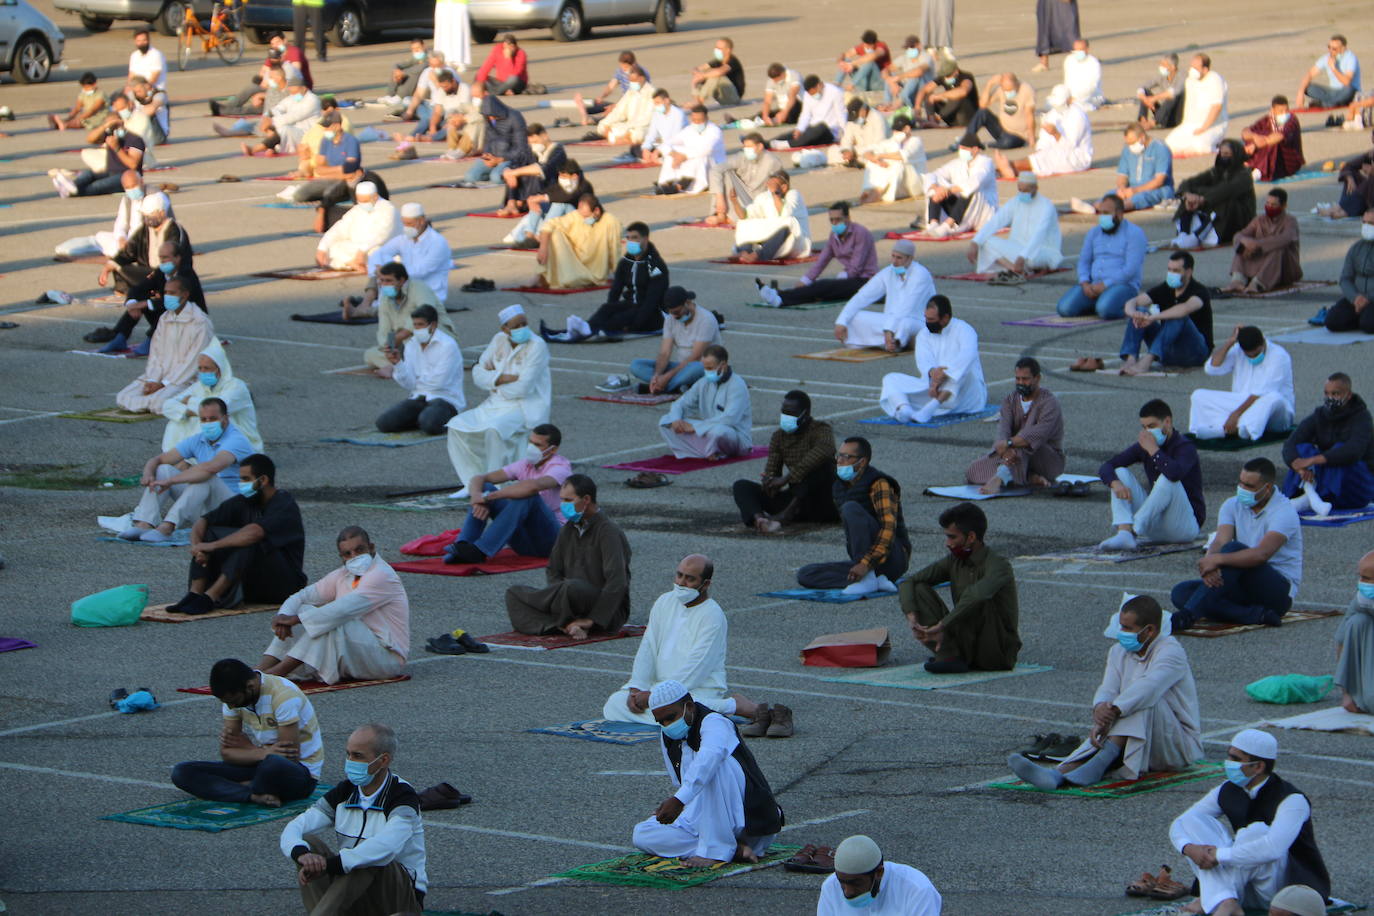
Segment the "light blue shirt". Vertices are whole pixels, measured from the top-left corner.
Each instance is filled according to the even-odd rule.
[[[1290,582],[1289,598],[1295,597],[1302,577],[1303,547],[1300,519],[1288,498],[1276,491],[1258,514],[1250,509],[1238,506],[1235,496],[1226,500],[1219,510],[1218,525],[1233,525],[1235,532],[1235,538],[1249,547],[1257,547],[1266,534],[1272,531],[1282,535],[1287,539],[1270,558],[1268,564]]]
[[[729,377],[719,382],[710,382],[704,376],[696,381],[679,399],[673,402],[668,412],[660,421],[660,426],[667,426],[678,420],[685,420],[693,425],[698,435],[706,436],[716,429],[727,428],[733,430],[745,450],[752,446],[752,413],[749,390],[745,380],[732,370]]]
[[[1125,283],[1137,292],[1142,282],[1142,270],[1148,241],[1142,228],[1124,219],[1118,228],[1110,234],[1095,225],[1086,236],[1078,264],[1078,279],[1080,283],[1105,283],[1108,287]]]
[[[1341,54],[1337,56],[1338,68],[1344,73],[1349,74],[1353,72],[1353,79],[1349,85],[1358,93],[1361,88],[1361,80],[1360,67],[1357,56],[1348,48]],[[1330,67],[1329,55],[1323,54],[1313,65],[1322,71],[1322,78],[1331,89],[1341,89],[1346,87],[1336,77]]]
[[[229,422],[219,439],[211,443],[198,433],[179,442],[174,448],[185,459],[192,460],[197,464],[209,462],[220,452],[227,451],[233,455],[234,461],[223,469],[216,475],[232,490],[236,490],[239,479],[238,463],[248,456],[254,454],[255,450],[248,440],[233,423]]]
[[[1133,188],[1141,186],[1161,173],[1166,176],[1162,189],[1171,192],[1174,185],[1172,169],[1172,154],[1168,146],[1160,140],[1152,139],[1140,154],[1133,153],[1128,146],[1123,147],[1117,172],[1127,178],[1129,186]]]

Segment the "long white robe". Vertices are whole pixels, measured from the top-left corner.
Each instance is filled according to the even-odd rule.
[[[465,485],[472,477],[509,464],[522,455],[529,430],[549,420],[552,396],[548,346],[538,335],[516,347],[504,331],[499,331],[491,340],[472,370],[472,381],[477,387],[491,393],[483,403],[452,418],[448,423],[448,453],[461,483]],[[496,379],[502,375],[517,375],[516,381],[497,386]]]
[[[689,608],[669,592],[658,597],[650,612],[648,625],[636,653],[630,677],[623,687],[608,698],[603,708],[603,717],[608,720],[656,724],[651,711],[631,712],[625,704],[631,690],[648,690],[661,681],[676,680],[688,688],[694,699],[711,709],[726,715],[735,713],[735,701],[727,698],[726,661],[728,626],[723,610],[715,600],[710,598]]]
[[[966,164],[957,156],[935,170],[924,174],[922,179],[926,196],[936,187],[947,187],[955,190],[958,195],[970,200],[958,228],[958,232],[973,231],[978,229],[993,216],[998,208],[998,195],[996,186],[997,172],[992,160],[988,155],[979,154]]]
[[[789,235],[775,255],[778,259],[808,257],[812,249],[807,208],[799,190],[792,188],[784,195],[782,206],[778,205],[775,195],[766,191],[755,197],[746,208],[746,217],[737,221],[735,236],[736,245],[762,242],[784,227]]]
[[[1205,154],[1215,152],[1228,127],[1228,104],[1229,88],[1225,80],[1216,71],[1210,71],[1198,81],[1189,77],[1185,82],[1184,109],[1181,123],[1166,135],[1165,142],[1175,154]],[[1202,126],[1210,109],[1219,104],[1221,110],[1212,126],[1200,134],[1194,132]]]
[[[369,211],[362,205],[354,205],[322,236],[317,249],[326,252],[330,267],[334,269],[350,269],[359,255],[369,255],[390,239],[402,233],[398,210],[388,199],[378,198]]]
[[[1191,397],[1189,431],[1200,438],[1222,438],[1227,417],[1251,395],[1258,395],[1258,399],[1239,417],[1238,436],[1253,440],[1261,439],[1267,429],[1282,430],[1292,427],[1295,414],[1295,402],[1291,358],[1286,350],[1272,341],[1266,341],[1265,357],[1259,365],[1252,365],[1237,343],[1226,354],[1220,367],[1213,366],[1209,358],[1204,364],[1204,372],[1211,376],[1232,375],[1231,392],[1200,388],[1193,391]]]
[[[1063,67],[1063,81],[1068,90],[1073,101],[1080,105],[1087,111],[1092,111],[1106,103],[1102,89],[1102,65],[1099,59],[1089,53],[1083,60],[1077,60],[1074,51],[1065,56]]]
[[[451,246],[433,225],[429,226],[413,240],[401,233],[391,237],[369,255],[367,263],[368,275],[375,276],[378,267],[383,264],[399,260],[405,267],[409,278],[408,282],[422,281],[433,292],[439,306],[438,311],[444,315],[443,303],[448,299],[449,275],[453,267]]]
[[[953,392],[936,410],[934,416],[952,413],[969,413],[981,410],[987,405],[987,390],[980,359],[977,332],[964,320],[952,317],[949,324],[937,336],[923,326],[916,337],[915,360],[918,375],[888,373],[883,378],[880,406],[887,415],[895,417],[899,406],[906,405],[916,410],[930,400],[928,392],[930,369],[943,367],[949,378],[940,388]]]
[[[927,169],[927,159],[922,138],[914,131],[906,135],[895,135],[883,141],[874,148],[873,152],[880,156],[899,154],[901,159],[882,159],[876,164],[867,160],[864,164],[863,190],[882,189],[882,202],[890,202],[911,197],[920,184],[920,175]]]
[[[1060,109],[1053,109],[1045,115],[1045,123],[1053,125],[1059,133],[1057,139],[1042,128],[1037,135],[1035,150],[1029,158],[1032,169],[1038,177],[1083,171],[1091,167],[1093,156],[1092,130],[1087,114],[1077,103],[1071,103]]]
[[[597,125],[596,131],[612,143],[628,142],[639,143],[645,138],[654,113],[653,95],[656,89],[646,81],[638,90],[627,89]]]
[[[942,916],[942,898],[928,877],[918,869],[898,863],[885,862],[883,875],[876,898],[863,911],[871,916]],[[837,877],[832,873],[822,883],[816,909],[817,916],[851,916],[855,911],[852,905],[847,903]]]
[[[446,63],[460,71],[464,70],[471,66],[471,44],[472,40],[468,4],[467,0],[436,0],[435,5],[434,36],[434,49],[444,54]]]
[[[710,382],[704,377],[700,378],[670,407],[669,411],[660,421],[660,433],[676,457],[708,459],[716,455],[734,456],[747,453],[752,447],[752,412],[748,387],[744,379],[732,371],[729,377],[721,382]],[[668,427],[676,420],[685,420],[693,426],[694,433],[676,433]]]
[[[690,123],[677,132],[662,151],[664,160],[658,179],[659,183],[689,179],[693,182],[686,192],[695,194],[706,190],[710,165],[724,163],[725,153],[723,133],[718,125],[709,122],[699,127]],[[673,166],[672,153],[680,153],[686,156],[681,165]]]
[[[116,404],[127,411],[160,413],[164,402],[180,394],[189,386],[197,371],[198,358],[214,337],[213,324],[200,306],[187,302],[176,311],[163,314],[153,335],[148,358],[140,375],[116,395]],[[150,381],[159,382],[164,386],[151,394],[143,394],[143,384]]]
[[[269,112],[273,127],[281,141],[278,152],[287,154],[296,152],[308,129],[319,119],[321,112],[321,103],[319,98],[314,92],[308,91],[300,96],[290,93],[283,97]]]
[[[891,265],[880,269],[848,302],[834,323],[847,329],[845,344],[850,347],[882,347],[885,342],[885,332],[892,331],[901,348],[907,348],[924,322],[924,311],[930,299],[938,290],[928,269],[914,261],[908,266],[905,276],[899,277]],[[866,307],[884,300],[882,311],[867,311]]]
[[[248,385],[234,375],[230,361],[219,340],[215,338],[199,353],[214,361],[218,367],[218,381],[214,387],[207,387],[200,382],[198,377],[181,393],[164,401],[160,410],[167,420],[162,439],[162,450],[169,450],[177,443],[200,432],[199,407],[202,400],[213,397],[222,399],[228,408],[230,420],[248,440],[257,453],[265,450],[258,428],[256,412]]]
[[[1013,263],[1020,257],[1026,258],[1026,268],[1047,270],[1057,268],[1063,260],[1062,237],[1057,210],[1052,200],[1037,192],[1030,202],[1021,201],[1017,195],[1001,205],[996,215],[982,226],[972,241],[979,248],[976,268],[978,272],[989,272],[1001,257]],[[1008,227],[1010,232],[1007,238],[1000,238],[995,234]]]

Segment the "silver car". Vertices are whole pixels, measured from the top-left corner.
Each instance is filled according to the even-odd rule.
[[[52,69],[62,58],[65,40],[63,34],[48,17],[36,9],[26,0],[0,0],[0,70],[9,71],[15,80],[22,83],[41,83],[48,79]]]
[[[575,41],[586,37],[594,26],[646,23],[652,22],[659,33],[675,32],[678,17],[686,10],[684,0],[470,0],[468,7],[474,40],[479,43],[491,42],[498,31],[550,27],[556,41]]]
[[[54,0],[54,9],[77,14],[85,28],[93,33],[107,31],[115,20],[144,20],[164,35],[173,36],[178,34],[184,21],[184,9],[191,4],[203,23],[208,22],[214,0],[194,0],[193,4],[182,0]]]

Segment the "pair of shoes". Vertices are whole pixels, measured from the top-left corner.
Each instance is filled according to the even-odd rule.
[[[749,738],[765,736],[771,723],[771,707],[767,704],[759,704],[753,721],[740,728],[740,736]]]
[[[208,102],[209,109],[213,117],[221,115],[221,103],[217,100],[213,99]]]
[[[475,293],[495,291],[495,286],[494,281],[486,278],[474,277],[469,283],[465,284],[460,288],[462,292]]]
[[[573,126],[572,122],[569,118],[560,117],[553,120],[551,127],[555,128],[560,128]]]
[[[448,564],[476,564],[484,562],[489,558],[471,542],[463,541],[454,541],[446,550],[443,556],[443,563]]]
[[[392,160],[414,160],[418,158],[417,153],[414,146],[410,144],[403,144],[396,149],[388,158]]]
[[[191,616],[198,616],[212,612],[215,608],[215,602],[209,596],[202,593],[188,592],[180,601],[167,607],[167,612],[185,614]]]
[[[1327,314],[1327,308],[1322,306],[1316,314],[1307,320],[1307,324],[1320,327],[1325,326]]]
[[[779,290],[773,286],[765,286],[760,283],[759,288],[759,292],[760,298],[763,304],[774,308],[780,308],[783,304],[781,299]]]
[[[426,650],[436,654],[457,655],[472,653],[477,654],[490,653],[490,647],[478,641],[461,628],[427,640]]]
[[[739,730],[742,737],[756,737],[785,738],[793,736],[794,730],[792,709],[782,704],[775,705],[760,704],[753,721]]]
[[[1162,900],[1175,900],[1187,895],[1190,889],[1186,886],[1172,879],[1171,870],[1167,865],[1163,865],[1158,875],[1152,875],[1148,872],[1143,872],[1137,879],[1126,886],[1125,895],[1133,897],[1146,897]]]
[[[834,872],[834,849],[827,846],[815,846],[811,844],[807,844],[783,864],[786,871],[816,874],[829,874]]]
[[[588,131],[581,137],[579,142],[595,142],[604,139],[600,134],[595,131]]]
[[[525,250],[537,250],[540,245],[538,240],[531,236],[527,236],[511,244],[512,249]]]
[[[1026,747],[1016,752],[1025,758],[1036,759],[1041,757],[1045,749],[1057,743],[1062,740],[1062,736],[1056,732],[1047,734],[1035,734],[1031,736],[1031,743]]]
[[[1007,270],[1003,270],[998,272],[995,276],[988,281],[990,286],[1018,286],[1028,282],[1026,277],[1013,271]]]
[[[125,688],[121,687],[111,691],[109,698],[109,704],[112,709],[117,709],[119,700],[128,699],[129,691]]]
[[[610,375],[601,383],[595,386],[596,390],[608,393],[616,393],[624,391],[631,387],[632,381],[628,375]]]
[[[140,540],[141,536],[146,529],[140,528],[135,525],[118,532],[117,537],[123,540],[130,541],[135,541]]]
[[[930,659],[924,665],[924,671],[933,674],[944,674],[967,673],[970,669],[968,664],[961,659],[952,657],[947,659]]]
[[[113,328],[105,327],[101,327],[83,335],[83,340],[90,343],[106,343],[114,339],[116,335]]]
[[[461,792],[447,782],[441,782],[420,792],[418,796],[420,811],[453,809],[472,802],[471,796]]]
[[[106,344],[97,350],[98,353],[122,353],[128,349],[128,342],[126,336],[121,333],[115,333]]]

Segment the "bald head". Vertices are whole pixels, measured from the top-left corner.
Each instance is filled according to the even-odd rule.
[[[674,579],[675,585],[697,590],[699,598],[688,605],[693,605],[705,599],[708,595],[713,573],[713,564],[709,557],[699,554],[692,554],[683,558],[677,567]]]
[[[1361,581],[1370,583],[1374,583],[1374,550],[1362,556],[1358,564],[1358,570]]]

